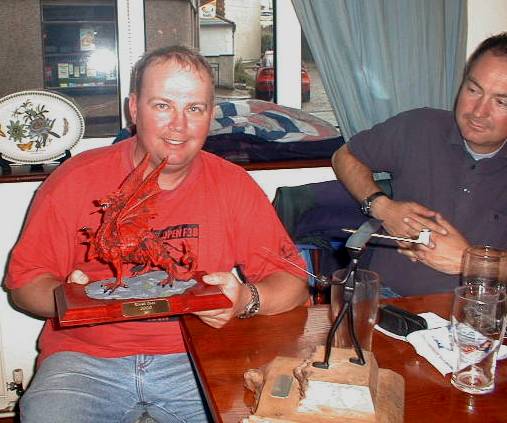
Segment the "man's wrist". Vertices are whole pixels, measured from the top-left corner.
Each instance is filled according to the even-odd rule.
[[[373,217],[372,212],[372,208],[373,204],[383,197],[387,197],[387,194],[382,191],[379,190],[370,194],[361,201],[361,206],[360,204],[361,211],[364,215],[369,217]]]
[[[383,212],[388,204],[392,201],[387,195],[383,196],[380,196],[374,199],[371,204],[370,209],[370,215],[375,218],[381,220],[385,220],[381,217],[385,214]]]
[[[250,294],[250,300],[246,304],[244,309],[237,317],[240,319],[244,319],[252,317],[257,314],[260,310],[260,297],[257,289],[255,285],[248,282],[246,282],[242,285],[247,288]]]

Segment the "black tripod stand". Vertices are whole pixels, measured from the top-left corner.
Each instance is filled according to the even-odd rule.
[[[348,272],[343,282],[344,286],[343,304],[328,334],[325,351],[324,361],[320,362],[314,362],[313,366],[319,368],[329,369],[329,361],[333,340],[336,332],[346,314],[348,317],[348,331],[357,357],[350,358],[350,362],[360,365],[365,365],[365,361],[363,353],[355,332],[354,326],[353,303],[352,303],[356,285],[356,276],[359,259],[365,249],[366,244],[372,234],[379,230],[382,222],[375,219],[370,219],[361,225],[359,229],[347,240],[346,247],[351,259],[351,261]]]

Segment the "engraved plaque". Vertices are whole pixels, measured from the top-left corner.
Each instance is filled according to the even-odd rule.
[[[124,317],[139,316],[144,316],[154,314],[162,313],[166,313],[170,311],[170,309],[168,301],[163,299],[158,299],[156,300],[148,300],[127,302],[122,304],[122,314]]]

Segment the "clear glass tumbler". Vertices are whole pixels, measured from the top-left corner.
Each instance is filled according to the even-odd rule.
[[[465,252],[463,256],[462,285],[477,285],[494,286],[500,283],[505,284],[506,280],[503,280],[507,275],[503,275],[502,269],[504,260],[507,260],[507,256],[506,252],[489,246],[475,245],[468,248]]]
[[[368,351],[372,351],[372,343],[373,329],[377,319],[378,305],[379,301],[380,279],[379,275],[372,271],[361,269],[356,270],[356,284],[352,302],[353,317],[355,333],[361,348]],[[333,322],[340,311],[343,304],[344,282],[349,270],[346,268],[335,271],[332,276],[331,299],[331,315]],[[346,314],[337,331],[333,343],[333,347],[346,348],[352,348],[352,342],[348,330],[348,315]]]
[[[502,343],[506,324],[506,298],[505,289],[501,286],[466,285],[455,288],[455,292],[451,320],[451,327],[454,349],[457,353],[457,362],[451,380],[452,385],[465,392],[473,394],[482,394],[494,391],[496,362],[499,347]]]

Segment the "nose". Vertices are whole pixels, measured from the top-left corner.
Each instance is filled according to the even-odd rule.
[[[184,130],[186,123],[186,117],[183,111],[174,111],[174,112],[171,117],[168,125],[170,130],[177,132],[181,132]]]
[[[477,117],[485,117],[489,115],[489,103],[487,98],[483,97],[482,97],[478,99],[477,99],[475,103],[472,111],[474,116]]]

